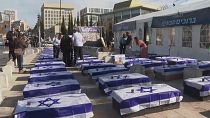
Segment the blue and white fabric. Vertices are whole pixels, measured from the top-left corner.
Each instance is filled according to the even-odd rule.
[[[210,61],[200,61],[202,62],[198,62],[196,66],[201,69],[206,70],[210,69]]]
[[[90,69],[88,71],[89,76],[90,75],[92,79],[96,79],[101,76],[109,75],[118,74],[124,74],[129,73],[129,69],[128,68],[120,67],[108,67],[104,68]]]
[[[92,105],[86,94],[68,94],[62,95],[61,93],[61,95],[46,97],[37,97],[18,101],[17,106],[14,113],[14,117],[17,118],[88,118],[93,117]]]
[[[150,61],[150,59],[146,58],[135,58],[131,59],[126,59],[124,65],[127,69],[128,68],[132,66],[137,63],[141,63],[146,61]]]
[[[35,97],[40,96],[53,94],[64,93],[72,94],[81,93],[80,85],[78,81],[76,80],[69,79],[67,80],[59,80],[43,82],[36,82],[29,84],[26,85],[23,91],[23,94],[24,98]]]
[[[35,65],[36,67],[41,66],[48,66],[59,65],[63,65],[64,67],[65,63],[62,61],[55,61],[51,62],[41,62],[35,63]]]
[[[102,63],[106,62],[104,60],[94,59],[90,60],[77,60],[76,65],[76,67],[81,68],[81,65],[84,64],[91,64]]]
[[[100,89],[102,89],[105,93],[109,95],[113,90],[115,90],[129,87],[139,85],[151,85],[151,79],[147,76],[137,73],[132,73],[130,74],[113,75],[103,76],[98,78],[98,82]]]
[[[164,61],[151,60],[149,61],[140,61],[133,64],[136,65],[140,65],[144,67],[146,69],[151,68],[149,69],[153,69],[153,68],[158,66],[162,66],[166,64]]]
[[[70,79],[74,79],[74,75],[73,77],[72,73],[66,71],[62,71],[60,72],[53,72],[43,73],[31,74],[29,79],[28,81],[29,83],[36,82],[42,82],[52,80],[57,80]]]
[[[176,59],[169,59],[166,61],[170,62],[168,61],[173,62],[177,63],[175,64],[180,64],[193,65],[197,64],[197,59],[183,58],[178,58]]]
[[[162,105],[175,103],[180,102],[183,98],[183,97],[180,90],[178,90],[168,85],[164,84],[154,84],[156,85],[148,86],[144,86],[132,87],[118,90],[114,90],[111,95],[114,100],[118,103],[120,108],[119,110],[121,115],[129,114],[130,113],[137,112],[144,109],[154,107],[160,106]]]
[[[89,69],[101,68],[110,67],[116,67],[116,65],[112,63],[98,63],[94,64],[90,63],[91,64],[83,64],[81,65],[81,69],[82,73],[83,73],[87,74]]]
[[[184,68],[188,67],[185,65],[162,65],[164,66],[155,67],[154,70],[156,72],[158,72],[164,75],[178,74],[182,74],[184,72]]]
[[[190,87],[197,89],[200,93],[200,97],[210,96],[210,76],[203,76],[205,77],[192,78],[185,80],[184,79],[184,84]]]
[[[83,57],[83,60],[89,60],[98,59],[98,57],[94,57],[90,56],[88,57]]]
[[[154,59],[161,61],[168,61],[170,59],[180,59],[182,57],[178,57],[166,56],[159,56],[161,57],[157,57]]]
[[[47,66],[35,67],[31,68],[30,74],[31,72],[31,74],[40,73],[53,72],[66,71],[66,69],[64,65],[55,65],[51,66]]]

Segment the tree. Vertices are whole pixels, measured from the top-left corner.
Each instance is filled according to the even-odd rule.
[[[78,14],[77,17],[77,26],[80,26],[80,22]]]
[[[65,24],[64,15],[63,17],[61,27],[61,34],[64,35],[67,33],[66,27]]]
[[[73,32],[73,26],[74,28],[73,23],[73,16],[71,11],[71,28]]]
[[[86,26],[89,26],[88,20],[88,16],[86,19]]]
[[[90,22],[90,26],[93,26],[92,16],[91,14]]]
[[[78,19],[74,18],[74,28],[76,26],[77,20]]]
[[[69,17],[68,28],[68,35],[71,35],[71,30],[72,32],[71,27],[71,17],[69,13]]]
[[[84,17],[82,15],[80,19],[81,25],[82,26],[84,26]]]

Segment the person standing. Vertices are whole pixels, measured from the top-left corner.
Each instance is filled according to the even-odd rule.
[[[143,40],[138,39],[138,37],[135,37],[134,39],[136,43],[136,46],[137,44],[140,48],[140,57],[143,58],[148,58],[148,48],[146,44],[145,44]]]
[[[68,35],[64,35],[64,36],[61,40],[60,47],[63,54],[63,60],[66,66],[66,67],[70,67],[72,63],[73,48],[72,40]]]
[[[60,44],[62,36],[60,33],[57,38],[54,39],[53,44],[53,52],[54,58],[58,58],[59,56],[60,48]]]
[[[74,63],[75,65],[78,58],[79,56],[81,61],[82,59],[83,61],[83,51],[82,50],[84,42],[84,39],[82,35],[78,30],[79,29],[74,30],[74,33],[72,39],[74,46]]]
[[[120,40],[120,54],[125,54],[126,46],[126,44],[127,38],[125,33],[123,33],[123,35],[121,39]]]
[[[12,57],[12,59],[14,63],[15,66],[16,64],[16,57],[14,51],[14,41],[17,36],[16,35],[16,31],[13,27],[12,31],[9,31],[6,36],[7,40],[6,42],[9,47],[9,61]]]
[[[19,70],[19,73],[24,73],[23,68],[23,55],[24,51],[27,46],[26,42],[25,41],[24,36],[21,36],[17,37],[14,41],[14,52],[17,58],[17,62]]]
[[[132,47],[132,37],[130,33],[128,32],[126,32],[127,39],[126,42],[127,47],[130,48]]]

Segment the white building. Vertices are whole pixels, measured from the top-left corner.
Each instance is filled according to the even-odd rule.
[[[210,13],[210,0],[203,0],[203,1],[190,4],[180,5],[182,6],[177,6],[165,10],[152,13],[138,16],[124,21],[119,23],[114,26],[115,42],[115,48],[119,48],[119,40],[124,32],[129,31],[134,38],[136,36],[143,40],[148,42],[149,53],[163,55],[179,56],[184,57],[196,58],[202,60],[209,60],[210,56]],[[135,45],[134,41],[133,44],[132,51],[138,51],[140,48]]]
[[[87,7],[85,8],[81,10],[80,9],[80,14],[81,22],[83,22],[85,26],[87,23],[87,21],[89,26],[91,19],[91,15],[92,17],[93,26],[96,26],[98,21],[99,21],[99,16],[100,14],[104,14],[107,13],[112,12],[112,8],[99,8]]]
[[[45,30],[55,26],[62,22],[62,21],[63,16],[65,21],[66,27],[69,21],[69,13],[70,15],[73,10],[74,10],[73,5],[66,3],[62,3],[61,5],[61,9],[60,8],[60,4],[58,3],[44,3],[41,8],[41,16],[42,20],[44,23],[44,28]],[[61,10],[61,14],[60,15],[60,10]]]

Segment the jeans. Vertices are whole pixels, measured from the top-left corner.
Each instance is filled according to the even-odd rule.
[[[9,59],[13,58],[12,59],[15,63],[16,57],[16,56],[14,52],[15,51],[9,51]]]
[[[120,54],[125,54],[126,46],[125,44],[120,44]]]
[[[17,62],[19,70],[19,71],[22,70],[23,70],[23,55],[17,55]]]
[[[74,46],[74,63],[75,65],[78,58],[79,56],[81,61],[82,59],[83,61],[83,54],[82,47],[76,46]]]
[[[60,49],[59,46],[53,46],[53,52],[54,58],[58,58],[59,56]]]

